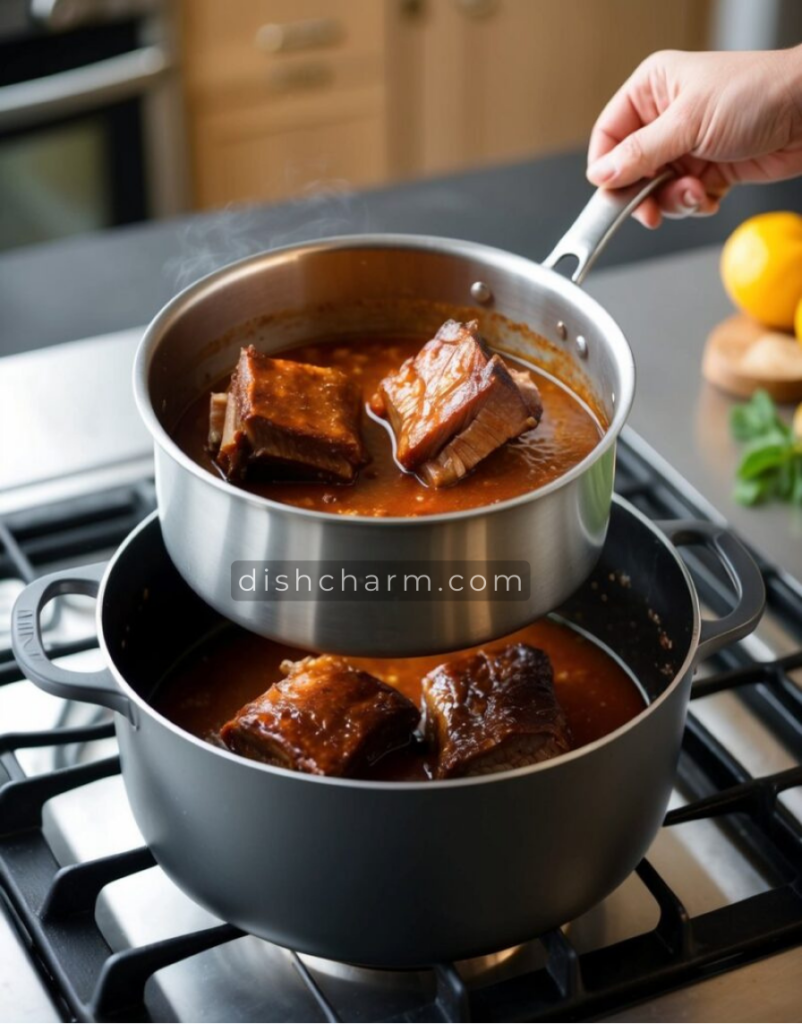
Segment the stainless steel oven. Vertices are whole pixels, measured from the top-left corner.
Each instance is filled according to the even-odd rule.
[[[172,0],[0,0],[0,250],[182,211],[187,199],[186,149],[177,61],[176,17]]]

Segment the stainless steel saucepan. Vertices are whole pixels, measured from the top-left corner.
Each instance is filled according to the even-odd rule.
[[[672,787],[695,664],[754,628],[764,605],[764,589],[757,566],[729,533],[707,523],[669,523],[659,529],[618,498],[597,570],[560,610],[562,615],[602,641],[627,665],[649,699],[649,706],[636,718],[604,738],[554,760],[526,768],[474,778],[411,783],[371,782],[306,775],[248,760],[189,735],[154,710],[150,701],[168,669],[207,632],[220,627],[220,617],[194,595],[170,562],[157,518],[151,517],[128,538],[109,564],[64,570],[28,585],[13,611],[13,650],[25,674],[48,692],[113,708],[124,780],[136,821],[160,865],[185,892],[218,916],[268,940],[323,957],[379,966],[415,966],[462,958],[510,947],[572,919],[609,894],[639,863],[660,826]],[[75,672],[49,662],[42,645],[38,616],[49,598],[68,593],[98,594],[98,634],[108,667],[96,673]],[[738,595],[736,608],[722,620],[702,621],[695,589],[675,544],[706,543],[727,569]]]
[[[587,577],[602,550],[610,513],[616,440],[633,403],[634,371],[631,351],[619,327],[603,308],[578,285],[618,225],[663,179],[657,178],[616,193],[598,191],[544,264],[471,242],[398,235],[369,235],[337,238],[259,254],[211,274],[174,298],[149,326],[135,359],[134,386],[139,410],[154,439],[159,513],[167,551],[190,586],[220,613],[251,630],[296,646],[353,654],[399,656],[462,648],[508,633],[556,607]],[[563,477],[531,493],[486,508],[417,518],[375,518],[337,515],[291,507],[242,491],[198,465],[180,449],[170,434],[185,407],[234,367],[241,344],[252,342],[265,352],[356,331],[393,334],[435,330],[447,316],[478,317],[491,344],[540,364],[593,398],[608,424],[597,448]],[[525,600],[407,600],[392,605],[344,600],[236,600],[232,593],[232,563],[242,560],[311,560],[345,563],[357,561],[454,562],[479,566],[514,559],[530,563],[530,592]],[[566,255],[578,261],[571,281],[551,269]]]

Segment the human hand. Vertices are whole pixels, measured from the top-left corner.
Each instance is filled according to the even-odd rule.
[[[590,138],[587,177],[594,184],[617,189],[644,177],[652,177],[668,166],[677,176],[644,201],[633,214],[645,227],[658,228],[663,216],[713,215],[726,191],[735,183],[776,181],[802,174],[802,46],[780,51],[690,53],[678,51],[660,51],[647,58],[616,93],[599,116]]]

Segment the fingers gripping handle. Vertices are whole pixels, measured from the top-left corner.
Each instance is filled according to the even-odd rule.
[[[654,178],[644,179],[623,189],[597,189],[574,223],[543,262],[544,267],[552,269],[565,257],[574,256],[578,263],[570,279],[575,283],[580,284],[617,229],[645,198],[673,176],[672,171],[666,171]]]
[[[118,712],[133,722],[133,709],[128,697],[120,690],[109,668],[91,672],[76,671],[55,665],[49,658],[44,648],[41,627],[41,612],[48,602],[59,595],[76,594],[96,597],[106,567],[104,562],[78,569],[70,569],[48,575],[29,584],[18,597],[12,612],[12,649],[22,670],[28,678],[45,691],[59,697],[102,705]]]

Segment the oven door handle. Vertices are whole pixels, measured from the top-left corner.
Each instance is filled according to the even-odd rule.
[[[0,131],[24,128],[60,117],[73,115],[98,106],[130,98],[159,83],[173,69],[173,62],[163,48],[155,45],[145,47],[81,67],[24,82],[0,87]]]

